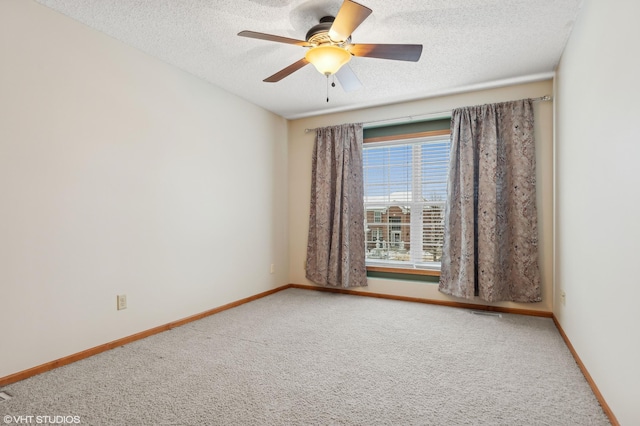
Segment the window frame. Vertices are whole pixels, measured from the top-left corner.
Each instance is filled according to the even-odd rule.
[[[395,267],[387,264],[383,265],[367,264],[366,267],[367,272],[388,273],[402,275],[419,275],[436,277],[440,277],[440,269],[433,267],[418,268],[414,267]],[[401,134],[375,137],[371,137],[363,139],[363,146],[370,143],[387,142],[406,140],[429,137],[450,136],[451,130],[448,129],[444,130],[434,130]]]

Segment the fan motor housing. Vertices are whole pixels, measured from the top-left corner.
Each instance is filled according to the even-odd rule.
[[[307,32],[306,37],[306,41],[312,44],[316,45],[320,45],[329,43],[334,44],[334,43],[330,38],[328,34],[335,19],[335,17],[331,16],[325,16],[320,19],[320,23],[315,25]]]

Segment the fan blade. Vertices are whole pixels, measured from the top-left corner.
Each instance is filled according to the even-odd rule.
[[[353,32],[372,12],[372,10],[364,6],[350,0],[345,0],[337,14],[328,34],[330,39],[335,42],[341,42],[346,41]]]
[[[340,68],[336,74],[335,74],[340,84],[345,92],[351,92],[359,89],[363,87],[362,83],[360,81],[349,65],[345,64]]]
[[[309,63],[304,57],[298,61],[281,70],[269,77],[263,80],[265,82],[277,82],[281,80]]]
[[[423,46],[415,44],[353,44],[347,47],[347,50],[355,56],[364,57],[371,57],[375,58],[396,60],[417,62],[420,58]]]
[[[258,39],[277,42],[298,45],[298,46],[309,47],[312,45],[307,42],[302,40],[293,39],[285,37],[274,35],[245,30],[238,33],[238,37],[239,36]]]

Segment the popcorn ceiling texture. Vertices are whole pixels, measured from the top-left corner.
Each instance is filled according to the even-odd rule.
[[[0,404],[0,416],[39,415],[79,416],[81,425],[496,425],[525,425],[602,426],[610,424],[551,319],[504,314],[500,317],[470,314],[467,310],[432,305],[295,289],[288,289],[255,301],[2,388],[14,398]]]
[[[550,78],[558,62],[583,0],[404,0],[391,2],[382,0],[360,0],[374,12],[353,34],[353,43],[412,43],[425,45],[419,63],[353,57],[349,64],[365,87],[347,94],[338,86],[330,91],[330,103],[326,102],[326,78],[309,65],[277,83],[263,83],[263,79],[303,57],[306,50],[302,47],[239,37],[235,35],[243,29],[300,39],[325,15],[336,15],[342,0],[274,0],[268,1],[246,0],[223,1],[217,0],[155,0],[35,0],[40,3],[125,43],[187,71],[288,119],[326,112],[378,105],[460,91],[466,88],[497,86],[507,81],[522,82]]]

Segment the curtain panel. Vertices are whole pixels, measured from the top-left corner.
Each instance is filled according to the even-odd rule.
[[[536,194],[534,123],[532,100],[517,101],[455,109],[452,113],[452,137],[447,205],[445,211],[445,234],[439,290],[448,295],[470,299],[476,296],[486,301],[537,302],[541,300],[540,276],[538,262],[538,240]]]
[[[316,129],[316,137],[312,160],[312,181],[306,269],[306,277],[316,284],[339,287],[358,287],[367,285],[365,259],[363,165],[363,124],[357,123]]]

